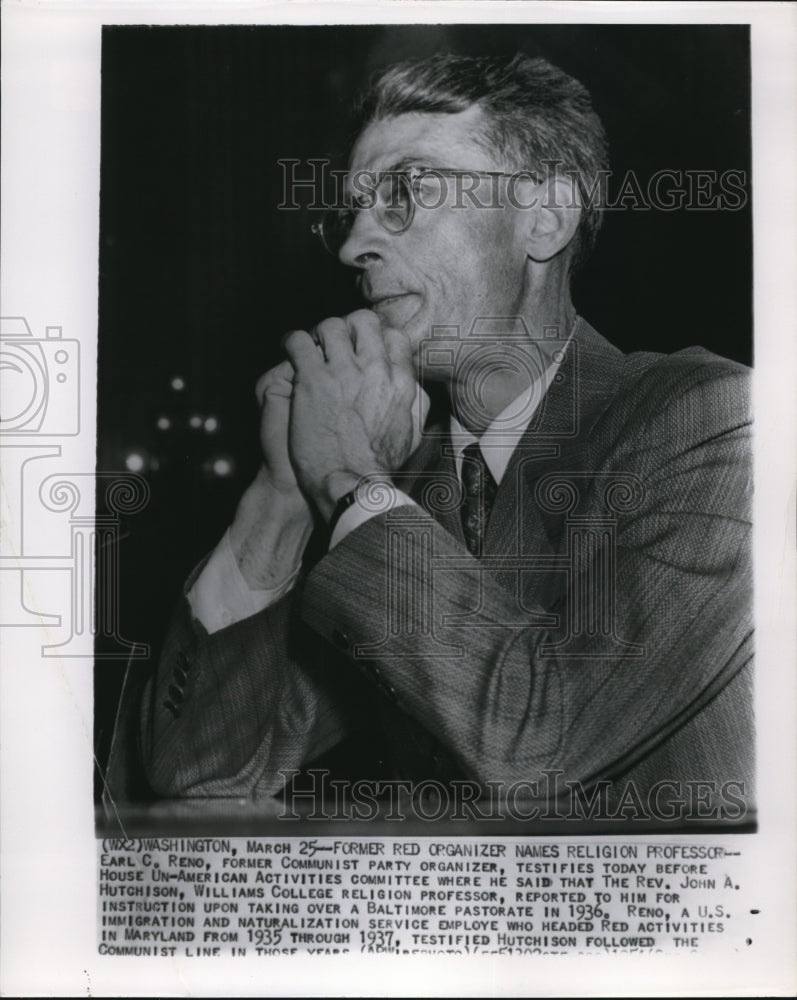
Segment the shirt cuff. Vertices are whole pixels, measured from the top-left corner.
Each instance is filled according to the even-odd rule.
[[[300,572],[301,562],[297,565],[290,575],[276,586],[268,589],[256,590],[250,589],[239,568],[230,543],[228,528],[187,596],[193,615],[211,634],[251,616],[275,603],[293,587]]]
[[[384,491],[384,502],[369,502],[367,507],[357,501],[345,510],[337,522],[329,542],[329,551],[333,548],[357,527],[377,515],[404,505],[418,506],[408,495],[399,490],[392,489]]]

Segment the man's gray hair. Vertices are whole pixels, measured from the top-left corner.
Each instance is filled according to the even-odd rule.
[[[574,242],[573,263],[581,263],[592,250],[602,219],[600,197],[595,197],[609,164],[604,128],[592,106],[590,95],[581,83],[544,59],[519,53],[513,56],[469,56],[445,54],[394,64],[376,76],[360,98],[358,110],[363,125],[409,112],[457,113],[477,104],[485,114],[486,126],[479,139],[490,152],[505,157],[508,170],[551,172],[555,163],[561,164],[558,169],[576,179],[582,192],[583,213]]]

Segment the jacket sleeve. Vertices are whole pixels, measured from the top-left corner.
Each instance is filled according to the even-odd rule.
[[[164,643],[158,668],[143,694],[141,748],[148,780],[156,794],[167,796],[263,797],[277,793],[285,783],[280,769],[297,769],[342,739],[346,732],[345,699],[336,699],[329,685],[340,673],[328,671],[329,653],[319,652],[317,639],[294,629],[296,591],[292,591],[270,608],[210,635],[192,616],[187,598],[181,598]]]
[[[364,523],[316,566],[308,578],[303,604],[304,619],[325,635],[343,637],[350,657],[404,709],[446,745],[469,777],[482,782],[523,780],[545,768],[560,768],[569,779],[585,782],[618,773],[668,736],[731,680],[750,657],[750,438],[746,371],[729,363],[691,364],[651,371],[603,415],[591,434],[609,443],[596,467],[577,472],[585,483],[594,475],[594,494],[611,474],[632,474],[642,487],[636,503],[617,515],[613,547],[574,554],[570,581],[548,607],[523,607],[500,573],[485,571],[427,514],[405,508]],[[613,634],[570,620],[567,595],[581,588],[599,604],[612,592],[615,610]],[[543,515],[526,496],[519,516],[526,519]],[[599,522],[600,504],[587,507]]]

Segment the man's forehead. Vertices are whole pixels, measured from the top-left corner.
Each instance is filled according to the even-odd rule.
[[[495,165],[483,144],[484,114],[478,106],[474,105],[464,111],[452,114],[440,113],[407,113],[370,123],[359,136],[353,148],[349,171],[380,171],[402,168],[411,164],[472,169],[489,169]]]

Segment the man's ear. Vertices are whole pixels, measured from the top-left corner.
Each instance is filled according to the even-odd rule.
[[[558,254],[570,244],[576,234],[582,213],[580,193],[573,179],[559,175],[552,175],[540,184],[537,190],[537,204],[530,216],[531,223],[526,242],[526,251],[534,261],[545,262]]]

